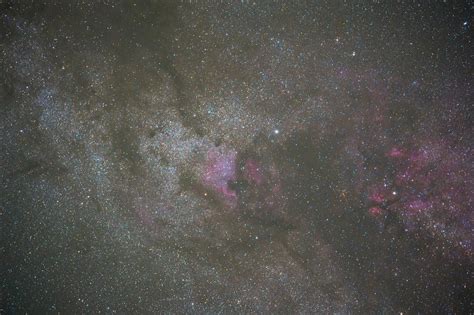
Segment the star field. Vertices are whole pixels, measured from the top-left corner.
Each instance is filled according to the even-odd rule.
[[[392,314],[433,313],[462,314],[472,312],[474,200],[472,39],[473,7],[469,2],[446,2],[237,1],[0,1],[0,222],[2,259],[0,313],[241,313]]]

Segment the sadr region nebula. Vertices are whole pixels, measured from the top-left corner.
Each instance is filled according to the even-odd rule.
[[[474,197],[472,40],[473,6],[469,2],[409,3],[291,1],[82,1],[3,1],[0,5],[1,72],[0,91],[0,188],[1,270],[0,313],[223,313],[398,314],[429,313],[466,314],[472,312]]]

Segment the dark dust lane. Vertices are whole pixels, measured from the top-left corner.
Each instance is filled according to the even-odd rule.
[[[466,2],[351,3],[335,1],[13,1],[0,1],[0,147],[1,313],[321,313],[388,313],[472,313],[473,231],[473,170],[472,6]]]

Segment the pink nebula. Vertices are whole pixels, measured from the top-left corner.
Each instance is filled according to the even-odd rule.
[[[375,217],[377,217],[381,215],[382,213],[382,209],[379,207],[375,207],[377,206],[369,208],[369,214]]]
[[[212,149],[208,152],[201,180],[204,185],[219,195],[227,202],[232,205],[235,205],[237,200],[237,193],[229,187],[229,182],[236,180],[236,160],[237,152],[234,150],[226,150]]]
[[[394,147],[386,154],[390,157],[395,158],[399,158],[404,156],[404,152],[400,149],[396,147]]]
[[[369,200],[375,203],[380,204],[386,201],[387,201],[389,193],[386,187],[385,188],[382,184],[371,187],[369,190],[369,197],[368,195]]]

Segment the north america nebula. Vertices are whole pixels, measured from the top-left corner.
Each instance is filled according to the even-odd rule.
[[[473,311],[474,230],[473,81],[473,3],[457,1],[418,2],[285,1],[0,1],[1,82],[0,149],[1,314],[71,313],[312,314],[467,314]]]

